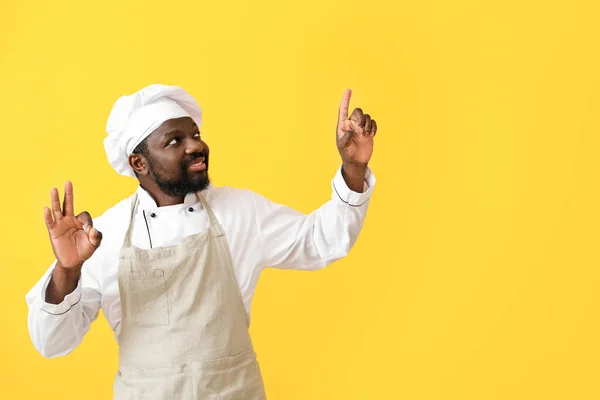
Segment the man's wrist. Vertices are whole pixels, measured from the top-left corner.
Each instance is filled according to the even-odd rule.
[[[78,282],[81,275],[81,270],[82,266],[74,268],[65,268],[61,266],[59,262],[57,262],[46,290],[46,302],[53,304],[58,304],[62,302],[66,296],[74,291],[77,287]]]
[[[364,185],[365,177],[367,169],[367,164],[360,164],[342,163],[342,176],[345,182],[349,189],[355,192],[360,193],[364,192]]]

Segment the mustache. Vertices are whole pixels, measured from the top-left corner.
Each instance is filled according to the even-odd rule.
[[[198,158],[204,158],[204,162],[208,167],[208,154],[205,152],[199,152],[191,155],[189,159],[184,161],[183,163],[185,167],[187,167],[191,164],[195,162]]]

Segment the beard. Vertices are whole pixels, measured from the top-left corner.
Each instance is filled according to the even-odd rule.
[[[188,194],[198,192],[207,188],[210,183],[208,172],[208,155],[203,153],[196,153],[188,161],[183,161],[175,177],[172,172],[165,169],[150,157],[147,157],[149,171],[155,182],[161,191],[168,196],[184,196]],[[199,177],[191,178],[187,167],[198,158],[204,156],[205,158],[206,169]]]

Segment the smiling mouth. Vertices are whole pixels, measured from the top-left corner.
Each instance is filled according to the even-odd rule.
[[[192,170],[193,171],[201,171],[206,170],[206,168],[205,157],[198,157],[194,162],[188,165],[188,169]]]

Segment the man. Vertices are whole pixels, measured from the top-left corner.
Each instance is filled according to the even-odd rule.
[[[337,124],[337,146],[343,162],[332,182],[332,199],[307,216],[249,191],[211,185],[208,177],[209,147],[201,138],[202,111],[194,98],[182,89],[174,86],[151,85],[133,94],[118,99],[108,119],[105,147],[109,162],[119,174],[138,178],[140,185],[133,195],[123,200],[93,221],[87,212],[75,215],[72,183],[66,181],[62,209],[57,188],[51,189],[51,208],[45,208],[44,215],[56,259],[45,274],[26,296],[29,307],[28,326],[34,346],[44,357],[58,357],[69,353],[77,347],[102,308],[119,344],[119,371],[115,377],[114,394],[117,399],[265,399],[264,386],[248,331],[251,300],[261,271],[267,266],[282,268],[319,269],[348,254],[362,227],[375,180],[367,165],[371,157],[377,123],[358,108],[348,117],[350,90],[344,93]]]

